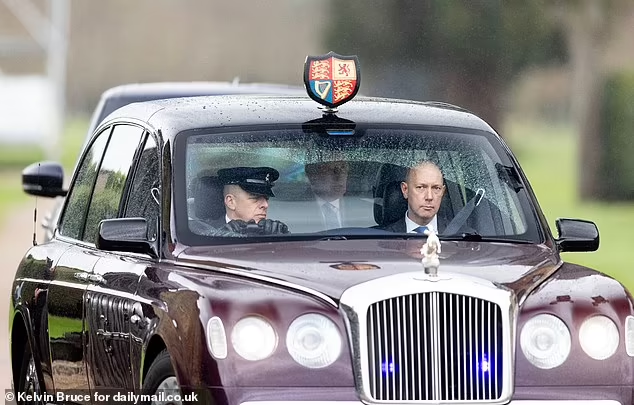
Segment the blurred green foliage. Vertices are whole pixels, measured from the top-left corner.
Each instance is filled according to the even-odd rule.
[[[66,215],[60,227],[61,231],[65,235],[75,238],[81,238],[81,230],[83,229],[86,206],[90,200],[89,200],[92,189],[92,184],[88,184],[84,185],[80,185],[73,190],[72,197],[68,202],[67,208],[68,215]]]
[[[4,171],[14,170],[21,171],[26,166],[31,163],[41,161],[46,159],[46,154],[43,148],[31,146],[17,145],[2,145],[0,148],[0,169]]]
[[[579,148],[578,139],[571,126],[563,125],[557,126],[516,121],[505,124],[507,140],[529,180],[552,231],[556,235],[555,219],[560,218],[579,218],[593,221],[597,224],[600,235],[600,247],[597,252],[563,253],[564,260],[594,268],[616,278],[634,292],[634,272],[630,271],[632,232],[634,228],[634,203],[585,202],[579,199],[577,191],[577,176],[584,175],[577,170],[577,159]]]
[[[22,192],[21,179],[21,170],[32,163],[46,159],[46,153],[43,148],[31,145],[22,146],[8,145],[0,145],[0,224],[10,208],[30,200],[29,196]],[[61,140],[60,153],[60,160],[65,170],[65,180],[69,181],[80,150],[85,138],[88,122],[88,118],[74,118],[67,121],[65,130]]]
[[[8,209],[11,207],[27,201],[27,195],[22,192],[20,172],[12,169],[4,169],[0,168],[0,224],[4,216]]]
[[[123,185],[125,181],[125,177],[123,177],[123,182],[120,183],[122,187],[117,187],[116,182],[113,187],[107,185],[104,189],[96,192],[95,193],[90,201],[90,209],[86,221],[86,225],[83,237],[83,240],[92,242],[96,242],[97,238],[99,221],[103,219],[108,219],[116,217],[118,213],[119,204],[123,193]]]
[[[500,0],[433,0],[429,1],[411,0],[394,0],[387,3],[382,0],[352,0],[344,2],[333,1],[330,23],[325,42],[328,47],[344,55],[357,54],[363,66],[405,65],[411,69],[418,69],[417,74],[429,74],[447,79],[442,87],[450,87],[447,82],[461,76],[465,79],[459,82],[472,84],[461,91],[470,92],[486,83],[494,94],[505,87],[506,83],[525,67],[555,61],[563,62],[567,57],[564,33],[553,17],[552,4],[546,1]],[[438,94],[420,94],[421,99],[438,99]],[[480,97],[488,97],[488,93],[481,93]]]
[[[600,184],[603,191],[603,198],[609,200],[634,200],[634,144],[634,130],[632,126],[634,122],[634,71],[614,73],[606,79],[603,108],[601,118],[601,136],[603,147]]]
[[[74,118],[68,120],[60,142],[59,155],[57,160],[62,164],[67,175],[73,169],[80,150],[85,138],[88,126],[88,122],[87,118]],[[13,170],[20,171],[27,166],[32,163],[47,159],[47,152],[44,146],[32,145],[6,145],[0,144],[0,171],[9,171]]]

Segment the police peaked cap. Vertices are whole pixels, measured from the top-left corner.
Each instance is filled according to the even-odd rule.
[[[218,170],[218,177],[223,185],[237,185],[249,193],[274,197],[272,190],[274,183],[279,177],[279,173],[276,169],[268,167],[236,167],[232,168],[227,168]]]

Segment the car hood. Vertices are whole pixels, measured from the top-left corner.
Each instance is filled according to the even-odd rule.
[[[405,240],[349,240],[347,241],[283,242],[187,248],[177,256],[180,263],[206,269],[240,273],[241,276],[278,281],[287,285],[296,285],[319,292],[338,302],[343,292],[350,287],[364,282],[398,273],[411,272],[424,272],[420,250],[425,241]],[[438,274],[448,273],[474,276],[508,287],[516,293],[518,301],[522,302],[526,295],[557,269],[561,263],[557,254],[549,246],[538,244],[442,241]]]

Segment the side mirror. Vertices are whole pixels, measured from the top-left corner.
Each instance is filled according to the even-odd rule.
[[[556,220],[556,224],[559,236],[556,242],[561,252],[583,252],[596,251],[599,247],[599,232],[595,223],[586,220],[561,218]]]
[[[154,243],[148,240],[147,234],[148,228],[146,218],[117,218],[113,219],[102,220],[99,225],[98,238],[96,242],[96,248],[107,251],[117,251],[147,254],[155,258],[159,257]]]
[[[63,189],[63,182],[64,176],[62,167],[59,163],[53,162],[37,162],[26,167],[22,172],[22,181],[23,191],[30,195],[46,197],[50,197],[65,196],[68,191]]]

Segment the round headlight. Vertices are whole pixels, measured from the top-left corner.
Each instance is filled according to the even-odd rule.
[[[339,356],[341,351],[342,342],[340,334],[336,325],[328,318],[322,315],[316,314],[307,314],[299,317],[294,320],[289,327],[287,334],[286,341],[287,348],[292,358],[299,364],[309,368],[321,368],[326,367],[334,363]]]
[[[571,345],[571,339],[569,330],[563,321],[555,316],[547,314],[541,314],[532,318],[526,322],[521,332],[520,339],[520,344],[522,351],[529,362],[541,369],[549,369],[560,366],[566,359],[570,353]]]
[[[603,360],[608,358],[614,354],[618,347],[620,338],[618,329],[615,323],[609,318],[602,315],[593,316],[585,320],[581,326],[579,332],[579,339],[582,349],[592,358],[598,360]]]
[[[231,335],[231,341],[236,352],[242,357],[247,360],[255,361],[264,359],[270,356],[276,348],[278,339],[274,329],[270,323],[263,318],[255,316],[250,316],[244,318],[237,322],[233,328]]]

